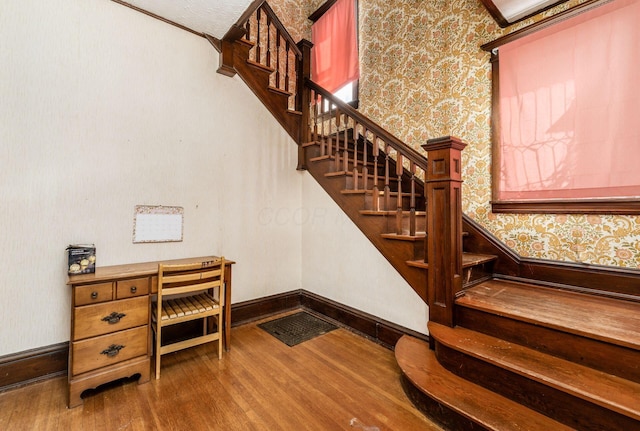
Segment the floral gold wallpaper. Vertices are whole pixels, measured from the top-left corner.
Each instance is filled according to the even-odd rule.
[[[531,19],[505,29],[498,27],[479,0],[359,0],[359,30],[361,69],[360,92],[360,110],[410,145],[420,150],[427,139],[447,135],[458,136],[469,145],[463,152],[464,173],[463,198],[464,211],[519,255],[527,257],[623,267],[640,268],[640,216],[556,215],[534,215],[495,214],[491,212],[491,151],[490,128],[491,102],[491,68],[488,54],[480,49],[481,45],[534,21],[586,1],[572,0]],[[270,0],[271,5],[295,39],[310,38],[310,24],[306,18],[325,0]]]

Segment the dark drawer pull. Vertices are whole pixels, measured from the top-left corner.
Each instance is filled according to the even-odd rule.
[[[118,323],[121,319],[122,318],[126,316],[126,314],[122,313],[112,312],[111,314],[102,318],[101,320],[109,323],[110,324],[114,324]]]
[[[98,293],[99,292],[95,291],[91,293],[91,298],[93,299],[97,299],[98,295]]]
[[[120,351],[122,349],[126,346],[122,345],[119,345],[113,344],[106,349],[101,352],[101,354],[103,354],[109,357],[115,357]]]
[[[137,287],[135,286],[131,286],[130,288],[130,292],[133,294],[135,294],[137,291]]]

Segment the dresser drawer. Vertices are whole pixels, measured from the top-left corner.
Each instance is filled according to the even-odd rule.
[[[113,285],[112,281],[107,283],[102,283],[86,285],[81,285],[74,288],[74,304],[78,306],[109,301],[113,300]]]
[[[81,306],[74,309],[73,337],[72,341],[75,341],[91,337],[110,333],[139,326],[148,324],[149,314],[149,309],[148,296],[143,296],[100,304]]]
[[[121,299],[138,296],[147,295],[149,291],[149,277],[145,277],[143,278],[138,278],[134,279],[117,281],[116,284],[116,299]]]
[[[140,356],[146,356],[148,343],[148,325],[126,330],[111,334],[72,343],[72,355],[73,359],[72,370],[73,375],[81,374],[96,369],[108,366],[113,364]]]

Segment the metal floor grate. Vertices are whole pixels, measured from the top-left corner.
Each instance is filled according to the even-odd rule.
[[[306,312],[300,312],[295,314],[276,319],[271,321],[260,324],[258,326],[289,346],[294,346],[308,340],[331,331],[338,327]]]

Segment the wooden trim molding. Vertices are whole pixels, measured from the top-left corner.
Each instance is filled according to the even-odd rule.
[[[533,33],[549,26],[577,15],[600,5],[612,1],[610,0],[589,0],[572,7],[564,11],[543,19],[528,26],[522,28],[481,46],[481,49],[490,52],[503,45]]]
[[[315,22],[327,12],[337,1],[338,0],[328,0],[324,3],[316,10],[310,15],[309,14],[308,18],[310,21]]]
[[[329,320],[338,325],[391,349],[402,335],[407,334],[428,342],[428,336],[379,318],[304,290],[296,290],[231,305],[232,327],[237,326],[287,311],[298,309],[307,310]],[[67,375],[69,342],[56,344],[0,357],[0,392],[55,377]]]
[[[428,336],[393,323],[356,309],[339,303],[305,290],[297,290],[232,305],[232,327],[284,312],[300,308],[317,314],[332,321],[337,324],[388,348],[392,350],[401,335],[409,335],[428,342]]]
[[[532,12],[526,15],[512,21],[508,21],[503,15],[499,8],[495,4],[493,0],[481,0],[481,1],[487,10],[492,16],[497,23],[498,23],[500,27],[504,28],[511,25],[529,18],[545,11],[567,1],[568,0],[559,0],[553,3],[546,6],[540,7]]]
[[[28,384],[55,377],[66,375],[67,371],[69,342],[64,342],[58,344],[42,347],[0,357],[0,392],[19,387]]]
[[[301,307],[319,314],[330,319],[339,325],[388,348],[393,349],[398,340],[404,335],[409,335],[415,338],[428,342],[430,338],[426,335],[353,308],[339,303],[310,292],[301,290]]]
[[[202,33],[197,31],[178,23],[165,18],[141,8],[122,0],[111,0],[114,2],[156,19],[196,35],[202,37],[206,36]]]
[[[555,261],[521,257],[488,232],[467,215],[463,215],[463,230],[468,233],[463,240],[466,246],[478,253],[498,255],[498,259],[494,267],[494,277],[521,281],[583,293],[631,301],[640,302],[640,270],[589,264],[579,262]]]
[[[537,214],[597,214],[620,215],[636,215],[640,214],[640,200],[636,199],[584,199],[582,200],[547,200],[525,201],[491,201],[492,212],[497,213],[526,214],[532,213]]]

